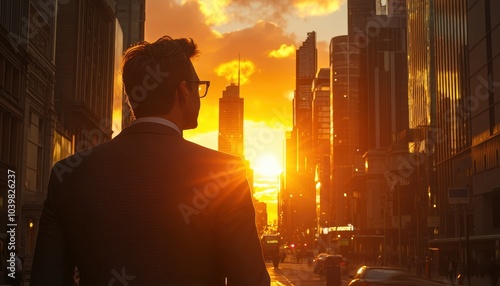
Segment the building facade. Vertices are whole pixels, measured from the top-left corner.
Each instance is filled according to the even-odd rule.
[[[410,129],[413,133],[412,154],[418,158],[414,167],[417,178],[415,183],[418,190],[417,203],[422,206],[422,219],[428,218],[427,224],[420,225],[420,230],[434,251],[430,253],[433,257],[439,257],[437,266],[441,272],[445,272],[448,259],[464,262],[469,268],[472,264],[473,259],[487,259],[489,254],[495,254],[495,239],[481,236],[495,234],[494,227],[478,235],[476,231],[483,229],[488,220],[493,223],[493,214],[487,211],[487,204],[478,204],[481,200],[481,184],[487,181],[482,177],[481,182],[473,180],[476,175],[480,177],[488,172],[486,157],[481,153],[479,157],[473,156],[474,137],[478,146],[487,141],[483,136],[486,124],[494,125],[494,117],[488,117],[488,105],[484,99],[482,107],[470,104],[478,101],[475,89],[482,86],[480,69],[484,67],[484,76],[488,77],[486,58],[488,47],[487,40],[483,41],[484,53],[478,58],[473,57],[480,50],[473,50],[487,33],[486,24],[491,17],[488,5],[475,1],[410,1],[408,13],[409,17],[408,27],[410,36],[408,45],[410,54],[409,69],[409,87]],[[465,190],[466,198],[460,203],[450,197],[450,192],[457,189]],[[470,250],[463,242],[465,237],[471,238]],[[494,148],[488,153],[494,158]],[[475,217],[481,212],[482,218]],[[491,53],[489,60],[494,59]]]
[[[62,127],[74,136],[75,153],[110,139],[112,134],[112,110],[114,75],[115,51],[115,22],[114,7],[110,7],[104,0],[98,1],[80,0],[82,1],[71,1],[64,5],[60,5],[58,12],[56,65],[57,63],[56,78],[57,82],[54,99],[57,117]],[[82,22],[75,22],[74,18],[82,18]]]
[[[112,104],[122,53],[122,36],[115,17],[114,4],[109,1],[1,1],[0,6],[0,35],[4,40],[0,41],[0,126],[2,137],[0,163],[2,170],[15,172],[16,201],[15,218],[17,223],[15,248],[24,259],[23,271],[25,280],[29,280],[40,216],[45,198],[49,175],[52,165],[77,151],[86,149],[111,138]],[[2,177],[0,212],[4,214],[1,219],[7,219],[7,186],[14,186]],[[6,229],[0,230],[0,249],[3,258],[7,256]],[[76,168],[78,164],[72,161],[71,167]],[[1,223],[2,228],[7,224]]]
[[[0,247],[2,259],[6,258],[13,246],[25,258],[24,272],[29,276],[36,239],[37,223],[45,196],[45,189],[52,162],[52,147],[55,127],[53,97],[54,97],[55,69],[56,1],[7,1],[0,2],[0,39],[0,115],[0,129],[1,143],[0,167],[3,174],[11,174],[0,179],[1,193],[0,208],[1,218],[0,241]],[[9,214],[9,223],[15,222],[14,237],[7,233],[7,214]],[[2,275],[0,281],[6,276]]]
[[[117,0],[115,5],[116,17],[123,34],[122,47],[123,51],[125,51],[132,45],[144,40],[145,20],[145,0]],[[134,119],[124,90],[121,94],[121,107],[122,113],[120,126],[127,127]],[[115,132],[119,130],[119,128],[112,128]],[[116,106],[114,110],[119,109]],[[121,54],[119,54],[120,58]]]
[[[499,130],[500,114],[500,16],[494,12],[500,10],[500,2],[496,1],[478,0],[476,1],[468,1],[467,12],[467,45],[469,76],[468,96],[464,109],[470,113],[471,143],[470,160],[467,171],[472,175],[472,202],[474,213],[473,219],[469,216],[469,225],[473,222],[474,232],[471,238],[475,241],[474,250],[468,255],[472,258],[485,260],[493,256],[500,263],[500,210],[497,205],[500,200],[500,159],[499,155],[500,143]]]

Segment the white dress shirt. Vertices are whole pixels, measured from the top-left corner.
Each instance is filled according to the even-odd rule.
[[[172,122],[164,118],[158,117],[141,117],[143,118],[139,118],[132,122],[132,124],[148,122],[162,124],[174,129],[175,130],[180,134],[182,135],[182,133],[179,127]]]

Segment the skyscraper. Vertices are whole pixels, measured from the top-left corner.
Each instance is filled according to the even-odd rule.
[[[311,143],[312,127],[312,84],[317,72],[317,61],[316,32],[307,33],[307,38],[296,52],[296,85],[294,101],[294,127],[298,132],[298,172],[302,171],[311,172],[313,167],[311,155],[312,141]]]
[[[468,220],[474,222],[474,238],[489,237],[473,247],[487,249],[484,247],[495,245],[495,259],[500,262],[500,209],[498,205],[500,198],[500,178],[498,174],[500,170],[500,127],[500,46],[498,42],[500,35],[500,17],[498,13],[500,6],[500,1],[477,0],[469,3],[467,12],[468,32],[468,39],[467,43],[468,51],[469,82],[468,91],[470,96],[463,107],[470,113],[471,138],[471,161],[466,172],[472,175],[472,186],[467,187],[472,190],[471,195],[474,208],[474,218]],[[482,250],[476,257],[486,257],[492,255],[491,250]]]
[[[358,152],[359,144],[359,105],[358,90],[359,68],[359,50],[356,45],[351,45],[348,40],[348,35],[333,37],[330,43],[330,65],[331,73],[330,77],[331,91],[330,101],[331,109],[331,135],[330,139],[331,159],[331,170],[332,176],[330,200],[330,210],[329,220],[331,226],[338,225],[345,225],[353,222],[345,207],[345,199],[343,194],[347,192],[343,183],[354,174],[356,168],[361,168],[361,157]]]
[[[300,47],[296,51],[296,83],[295,94],[293,102],[293,128],[290,139],[286,143],[287,161],[287,173],[285,174],[287,187],[289,210],[288,214],[293,217],[285,218],[285,220],[289,219],[292,233],[288,234],[297,242],[312,244],[314,239],[314,230],[316,226],[316,191],[314,177],[315,160],[312,149],[312,126],[313,122],[312,109],[312,103],[313,97],[312,86],[317,70],[316,32],[307,32],[307,38]],[[307,233],[307,238],[300,234]]]
[[[240,86],[232,83],[223,91],[222,98],[219,99],[219,127],[218,146],[218,150],[224,152],[229,153],[244,158],[244,99],[240,97]]]
[[[432,207],[436,199],[437,193],[435,163],[435,153],[431,144],[426,146],[426,142],[434,142],[436,126],[436,91],[435,68],[435,37],[433,11],[434,9],[430,1],[408,1],[407,5],[408,17],[408,45],[408,85],[409,129],[412,133],[412,140],[410,140],[410,151],[412,156],[422,154],[419,165],[415,167],[415,177],[419,179],[415,189],[416,196],[415,203],[421,207],[415,210],[420,217],[437,216],[436,209]],[[433,237],[434,233],[429,233],[429,229],[426,225],[416,224],[416,239],[417,237],[416,254],[420,255],[427,246],[426,241],[422,241],[421,237]],[[438,224],[431,227],[438,227]]]
[[[316,201],[317,206],[316,210],[320,213],[317,213],[318,225],[322,227],[328,226],[329,206],[329,199],[331,190],[330,183],[330,105],[330,68],[321,68],[318,72],[316,78],[314,79],[312,88],[313,92],[312,110],[313,118],[312,127],[313,153],[315,165],[316,197],[320,199]]]
[[[384,175],[386,171],[386,154],[391,144],[398,143],[398,135],[408,128],[406,49],[406,10],[403,1],[388,1],[389,10],[378,1],[368,0],[348,0],[348,42],[344,54],[349,61],[347,73],[332,74],[333,79],[340,82],[332,82],[333,118],[334,137],[333,142],[333,168],[335,209],[337,223],[353,223],[357,234],[354,241],[356,251],[363,249],[370,252],[379,252],[385,242],[380,235],[386,228],[387,209],[384,204],[387,195],[388,185]],[[342,47],[340,38],[336,43],[338,47]],[[364,165],[358,164],[362,155]],[[345,85],[347,92],[340,93]]]
[[[367,115],[365,125],[364,140],[367,140],[369,149],[385,149],[393,143],[398,142],[398,135],[408,128],[408,95],[406,32],[406,14],[395,16],[377,15],[367,19],[373,27],[377,23],[377,33],[370,37],[366,47],[367,60],[366,69],[365,96],[361,100],[366,103],[362,113]]]
[[[350,72],[354,72],[356,68],[358,76],[350,79],[349,86],[350,90],[355,90],[358,97],[358,117],[360,129],[359,130],[359,139],[357,148],[362,156],[368,149],[368,141],[366,137],[367,133],[365,128],[369,121],[367,112],[366,111],[368,103],[366,99],[368,96],[368,88],[367,47],[370,42],[372,34],[371,30],[373,22],[369,22],[369,18],[376,15],[376,4],[375,0],[348,0],[348,28],[349,50],[357,51],[356,62],[351,62],[351,67]]]
[[[474,224],[475,234],[479,236],[490,235],[490,241],[485,241],[484,245],[494,245],[493,240],[496,240],[496,260],[500,261],[500,246],[498,242],[500,238],[500,209],[497,204],[500,200],[500,178],[498,174],[500,167],[500,139],[499,135],[500,111],[500,46],[498,42],[500,31],[500,17],[497,12],[500,8],[500,1],[479,0],[468,6],[468,45],[470,77],[470,96],[466,111],[470,112],[471,118],[472,138],[470,173],[472,172],[474,216]],[[486,257],[488,253],[480,253],[481,257]]]

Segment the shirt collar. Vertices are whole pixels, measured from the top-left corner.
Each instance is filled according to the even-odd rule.
[[[164,118],[158,117],[141,117],[132,122],[132,124],[142,123],[146,122],[153,123],[161,124],[169,127],[172,128],[182,135],[182,133],[178,126],[176,125],[172,122]]]

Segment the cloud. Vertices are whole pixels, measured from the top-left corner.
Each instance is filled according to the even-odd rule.
[[[230,4],[230,0],[199,0],[200,10],[205,17],[205,23],[209,26],[215,26],[227,23],[230,20],[228,15],[225,12],[225,8]]]
[[[293,91],[295,87],[295,57],[291,56],[283,58],[269,57],[270,51],[283,52],[299,45],[306,38],[306,34],[301,32],[297,35],[290,33],[282,26],[278,25],[276,21],[259,20],[246,27],[217,34],[206,22],[206,15],[202,11],[202,5],[192,0],[181,2],[177,0],[151,0],[146,4],[147,15],[145,39],[150,42],[154,41],[165,34],[174,37],[191,37],[198,45],[201,55],[192,61],[200,79],[212,81],[207,97],[203,99],[199,119],[199,127],[194,132],[204,133],[218,129],[218,105],[222,92],[231,81],[237,82],[237,60],[239,54],[245,63],[242,67],[245,83],[241,88],[241,95],[245,100],[245,119],[257,122],[265,122],[275,127],[277,123],[285,127],[280,130],[291,128],[292,122],[292,105]],[[289,14],[293,6],[284,7],[283,2],[292,3],[291,1],[271,1],[270,5],[274,7],[268,11],[285,11]],[[251,4],[255,1],[234,0],[226,6],[225,11],[232,5],[257,5],[269,3],[267,1],[255,0],[256,4]],[[319,60],[324,53],[327,62],[328,43],[318,43]],[[225,66],[225,72],[216,72],[221,66]],[[319,62],[317,67],[323,67]]]
[[[234,61],[227,62],[219,65],[215,70],[216,74],[224,78],[231,83],[236,83],[240,80],[240,85],[243,85],[249,82],[250,77],[256,70],[256,66],[252,61],[246,60],[238,61],[240,60],[232,60]]]
[[[295,53],[296,49],[297,48],[293,45],[290,45],[282,44],[279,49],[270,51],[268,55],[268,56],[272,58],[285,58],[290,56]]]
[[[261,20],[269,22],[275,22],[282,26],[287,24],[287,16],[298,16],[302,17],[327,15],[333,13],[338,10],[345,0],[252,0],[191,0],[199,3],[201,9],[207,20],[207,24],[211,26],[218,26],[233,21],[237,21],[251,24]]]
[[[321,16],[330,14],[340,9],[341,4],[343,4],[346,0],[334,0],[336,1],[328,0],[298,0],[293,4],[297,10],[299,16],[303,17],[310,16]]]

